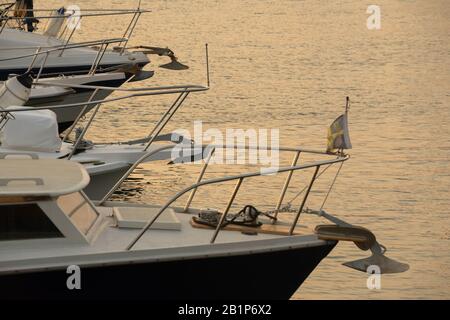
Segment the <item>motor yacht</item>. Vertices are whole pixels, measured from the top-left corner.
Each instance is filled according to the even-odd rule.
[[[366,229],[348,224],[321,209],[317,211],[306,209],[305,204],[320,167],[343,164],[349,157],[342,155],[320,154],[328,159],[278,168],[273,175],[313,169],[315,173],[298,211],[292,215],[283,215],[280,209],[276,218],[249,205],[239,211],[232,206],[243,180],[261,177],[261,171],[201,181],[179,191],[168,199],[162,199],[163,205],[102,201],[94,203],[82,192],[89,183],[89,175],[83,166],[73,161],[49,159],[29,160],[0,160],[0,298],[5,299],[148,299],[156,300],[181,299],[289,299],[318,265],[333,249],[339,241],[354,241],[362,250],[372,250],[372,257],[349,263],[351,267],[364,272],[373,264],[379,265],[382,273],[407,271],[408,267],[386,257],[374,235]],[[219,188],[222,183],[234,181],[236,186],[224,210],[196,209],[191,205],[192,196],[183,208],[174,205],[181,197],[208,185]],[[328,221],[327,225],[310,226],[300,224],[300,214],[314,213]],[[296,153],[310,151],[299,149],[290,149]],[[213,199],[208,199],[211,205],[217,207]]]

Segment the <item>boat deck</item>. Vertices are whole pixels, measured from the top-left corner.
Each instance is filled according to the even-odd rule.
[[[113,216],[113,207],[100,207],[99,210],[105,217],[97,235],[90,244],[70,244],[58,242],[58,239],[49,241],[43,246],[31,246],[23,247],[23,240],[20,247],[13,245],[0,247],[0,273],[24,270],[31,268],[50,267],[66,267],[72,264],[86,264],[133,263],[152,260],[157,261],[175,259],[180,256],[187,258],[200,258],[215,255],[225,255],[233,253],[246,254],[261,251],[265,252],[273,250],[278,250],[282,247],[287,249],[300,247],[317,246],[324,245],[325,241],[320,240],[305,227],[300,227],[300,230],[304,230],[305,235],[287,236],[259,233],[255,235],[247,235],[240,232],[224,230],[220,232],[214,245],[209,243],[214,231],[215,230],[194,228],[190,222],[193,215],[181,213],[174,213],[181,224],[180,230],[148,230],[136,244],[131,251],[126,251],[126,248],[142,229],[118,228],[116,220]],[[237,247],[236,243],[241,243]]]

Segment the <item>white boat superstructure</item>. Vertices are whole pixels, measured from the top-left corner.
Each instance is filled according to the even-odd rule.
[[[174,134],[161,135],[164,128],[186,99],[190,93],[206,91],[210,87],[194,85],[123,89],[107,87],[79,85],[66,83],[53,83],[57,87],[67,87],[86,90],[93,90],[94,94],[100,90],[109,92],[118,91],[130,93],[116,98],[99,100],[90,98],[87,102],[53,106],[19,107],[10,106],[1,108],[0,126],[1,130],[0,147],[0,157],[7,158],[13,157],[63,159],[72,160],[83,164],[91,176],[91,182],[85,191],[91,199],[102,199],[118,181],[129,176],[131,170],[141,163],[160,160],[177,161],[188,161],[197,154],[201,155],[203,151],[201,147],[187,146],[189,150],[175,159],[172,151],[175,147],[179,148],[176,143],[184,142],[184,138]],[[161,118],[146,137],[133,141],[94,143],[84,140],[85,135],[98,113],[101,105],[110,102],[131,98],[136,96],[155,95],[166,95],[177,94],[177,98],[163,114]],[[79,111],[72,125],[61,139],[58,134],[58,124],[54,111],[58,113],[64,112],[68,108]],[[85,126],[76,130],[75,141],[70,141],[69,137],[81,118],[91,106],[95,107]],[[11,78],[14,84],[20,82]]]
[[[126,72],[136,74],[140,77],[148,77],[152,75],[141,71],[150,62],[147,55],[152,54],[169,57],[171,62],[160,67],[175,70],[183,70],[189,68],[180,63],[172,50],[165,48],[143,45],[128,47],[128,43],[138,22],[141,15],[150,11],[138,8],[134,10],[85,10],[82,14],[78,12],[68,11],[62,8],[53,11],[57,15],[48,15],[48,9],[43,16],[38,14],[43,10],[32,10],[27,13],[33,13],[36,20],[49,20],[49,28],[53,28],[55,24],[59,24],[59,28],[51,31],[46,30],[42,35],[36,32],[27,32],[21,28],[13,28],[8,24],[12,21],[21,21],[23,18],[6,14],[0,17],[0,80],[5,80],[12,74],[22,74],[29,70],[39,74],[39,78],[52,77],[62,75],[68,75],[92,73],[94,64],[96,73],[100,73],[113,71]],[[132,16],[131,20],[120,37],[75,43],[70,42],[78,27],[72,25],[74,20],[79,21],[89,18],[101,18],[107,16],[125,16]]]
[[[132,52],[127,51],[123,52],[106,49],[107,45],[114,43],[120,43],[124,39],[107,39],[99,41],[92,41],[76,44],[67,44],[59,40],[50,38],[42,35],[6,28],[0,34],[0,80],[6,80],[10,74],[20,74],[24,73],[32,66],[31,70],[37,74],[40,72],[41,78],[63,75],[85,74],[90,72],[93,62],[97,60],[100,52],[102,56],[97,67],[97,72],[101,72],[119,70],[142,70],[144,66],[150,62],[146,54],[140,51]],[[101,45],[103,42],[104,46],[100,48],[93,48],[93,46]],[[44,65],[44,69],[40,71],[40,65]]]
[[[147,55],[141,52],[129,52],[125,48],[141,15],[147,11],[139,9],[135,10],[117,10],[94,12],[87,12],[83,14],[68,11],[63,8],[43,11],[29,8],[13,14],[14,8],[8,8],[7,12],[4,12],[0,20],[1,27],[0,32],[0,79],[5,81],[10,73],[21,74],[31,66],[45,65],[44,69],[39,72],[41,77],[86,73],[90,72],[92,62],[96,60],[99,54],[103,55],[99,63],[99,69],[124,68],[140,70],[149,62]],[[78,27],[73,24],[74,19],[78,24],[82,19],[93,18],[100,19],[105,16],[123,16],[132,16],[131,21],[120,40],[113,42],[103,40],[103,42],[93,41],[84,42],[79,46],[70,43]],[[34,21],[48,21],[47,29],[41,33],[25,31],[20,25],[23,20],[22,15],[33,16]],[[119,47],[123,45],[119,50],[106,50],[111,43],[115,43]],[[44,52],[38,56],[34,54]],[[39,70],[38,66],[35,71]]]

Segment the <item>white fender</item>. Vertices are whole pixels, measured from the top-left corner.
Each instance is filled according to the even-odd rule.
[[[32,83],[34,81],[28,73],[22,75],[11,78],[4,82],[0,87],[0,108],[6,108],[13,105],[19,106],[23,106],[28,100],[30,96]]]

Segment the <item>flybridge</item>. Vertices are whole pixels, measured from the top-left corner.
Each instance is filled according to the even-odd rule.
[[[50,197],[68,194],[75,192],[87,186],[89,182],[89,177],[85,171],[81,170],[79,164],[66,161],[50,160],[43,161],[23,160],[21,167],[16,165],[17,160],[3,160],[1,162],[0,196],[11,196],[40,197],[45,196]]]

